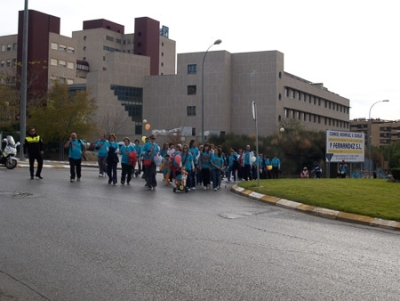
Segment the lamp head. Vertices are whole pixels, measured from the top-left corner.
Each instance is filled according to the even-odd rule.
[[[218,45],[222,43],[222,40],[219,39],[215,41],[214,44],[214,45]]]
[[[385,99],[387,100],[383,100],[382,102],[389,102],[389,100]]]

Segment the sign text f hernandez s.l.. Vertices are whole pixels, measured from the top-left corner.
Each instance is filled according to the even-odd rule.
[[[364,162],[365,140],[364,133],[356,132],[347,132],[327,130],[326,137],[326,152],[331,158],[330,162],[341,162],[343,159],[347,162]]]

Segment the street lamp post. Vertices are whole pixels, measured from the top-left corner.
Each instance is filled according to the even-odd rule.
[[[202,86],[201,103],[202,101],[201,113],[202,117],[201,122],[202,140],[202,141],[203,146],[205,141],[204,132],[204,73],[205,75],[204,69],[204,65],[206,56],[210,48],[214,45],[219,45],[222,41],[219,39],[218,39],[211,45],[208,48],[204,54],[202,62]]]
[[[371,114],[372,109],[377,103],[384,102],[389,102],[389,100],[381,100],[372,104],[369,111],[369,118],[368,123],[369,121],[369,126],[368,145],[368,149],[369,153],[368,155],[369,159],[369,163],[368,165],[369,169],[368,173],[368,177],[371,178],[371,167],[372,163],[371,158],[372,158],[371,149],[372,129]]]

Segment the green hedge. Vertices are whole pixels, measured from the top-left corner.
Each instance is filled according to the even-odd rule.
[[[396,180],[400,180],[400,168],[392,168],[391,171],[391,173],[394,179]]]

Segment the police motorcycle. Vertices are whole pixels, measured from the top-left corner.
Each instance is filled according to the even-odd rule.
[[[5,144],[5,146],[3,150],[0,149],[0,164],[1,164],[5,165],[7,169],[14,169],[17,165],[17,160],[16,156],[17,152],[17,146],[20,145],[20,142],[15,143],[14,139],[12,136],[8,135],[7,137],[2,140]]]

